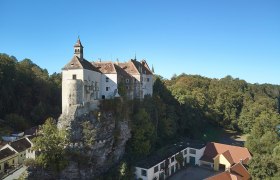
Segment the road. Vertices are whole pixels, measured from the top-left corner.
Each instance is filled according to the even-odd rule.
[[[11,180],[18,179],[22,173],[26,170],[26,168],[28,167],[24,166],[23,167],[19,169],[12,174],[3,179],[4,180]]]

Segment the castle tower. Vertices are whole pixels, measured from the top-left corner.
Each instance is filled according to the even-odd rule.
[[[78,39],[74,46],[74,55],[78,57],[79,57],[80,61],[83,61],[83,47],[81,43],[79,36]]]
[[[62,114],[69,114],[73,108],[70,108],[94,102],[97,99],[99,99],[99,89],[101,79],[101,75],[98,69],[85,59],[83,57],[83,47],[81,42],[79,37],[74,46],[74,55],[70,61],[62,68]]]

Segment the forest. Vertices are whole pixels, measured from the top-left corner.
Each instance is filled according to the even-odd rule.
[[[56,73],[49,75],[48,71],[39,67],[29,59],[25,59],[19,62],[14,56],[9,56],[5,54],[0,54],[0,119],[1,127],[7,127],[4,129],[0,129],[2,133],[6,130],[15,131],[22,131],[30,127],[42,124],[47,117],[51,116],[57,118],[61,112],[61,75]]]
[[[118,167],[114,168],[107,175],[108,179],[117,177],[124,179],[129,178],[128,174],[132,175],[133,162],[146,157],[154,151],[183,137],[207,141],[214,140],[207,136],[210,128],[229,129],[249,135],[245,145],[249,149],[253,157],[249,164],[249,171],[254,179],[280,179],[280,138],[279,131],[276,127],[280,124],[280,86],[268,84],[252,84],[240,79],[229,76],[219,79],[215,79],[194,75],[181,74],[175,75],[170,79],[165,79],[158,75],[154,76],[153,96],[147,96],[143,101],[135,100],[124,100],[124,108],[129,116],[132,136],[127,144],[126,153],[122,162]],[[18,61],[15,57],[0,53],[0,118],[1,128],[5,126],[16,132],[37,125],[41,125],[49,117],[57,118],[61,112],[61,74],[56,73],[49,75],[46,69],[41,68],[28,59]],[[126,175],[121,171],[126,163]],[[119,113],[116,108],[115,114]]]

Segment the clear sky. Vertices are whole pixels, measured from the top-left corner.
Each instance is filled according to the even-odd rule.
[[[16,56],[18,60],[29,58],[41,67],[47,69],[49,73],[60,72],[62,67],[73,57],[73,46],[79,34],[84,48],[84,57],[89,60],[95,60],[99,58],[103,60],[124,61],[135,57],[135,52],[138,60],[145,58],[149,64],[154,66],[156,73],[166,78],[170,78],[175,73],[197,74],[209,77],[219,78],[229,75],[240,78],[252,83],[267,83],[280,84],[280,0],[74,0],[0,0],[0,52]]]

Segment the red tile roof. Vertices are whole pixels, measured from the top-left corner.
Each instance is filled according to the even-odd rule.
[[[234,163],[233,159],[229,150],[228,150],[223,153],[222,154],[228,161],[232,166]]]
[[[234,165],[230,168],[230,172],[238,175],[242,177],[242,180],[249,180],[251,176],[250,175],[248,171],[241,163],[238,163]]]
[[[129,62],[122,63],[118,63],[118,67],[119,66],[128,73],[130,74],[137,75],[135,74],[140,74],[138,70],[134,64],[133,65],[132,61],[127,61]]]
[[[210,177],[205,180],[243,180],[241,176],[233,174],[227,171],[220,173],[216,175]]]
[[[228,153],[224,154],[229,158],[230,158],[231,163],[237,163],[241,161],[239,160],[247,160],[251,158],[251,155],[247,148],[243,147],[236,146],[223,144],[211,142],[207,144],[203,155],[201,159],[201,160],[209,162],[213,162],[213,157],[214,159],[217,155],[225,153],[227,151],[229,151],[231,158],[228,155]]]
[[[117,72],[113,63],[111,62],[92,62],[92,64],[104,74],[116,74]]]

